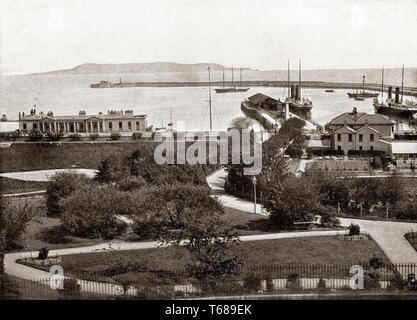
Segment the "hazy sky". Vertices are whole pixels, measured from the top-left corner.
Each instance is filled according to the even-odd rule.
[[[242,66],[263,69],[285,69],[287,59],[291,59],[295,67],[299,56],[305,68],[336,67],[368,67],[417,66],[417,0],[209,0],[15,0],[0,0],[1,35],[0,52],[1,63],[0,73],[28,73],[70,68],[83,63],[112,63],[169,61],[185,63],[212,62],[237,67]]]

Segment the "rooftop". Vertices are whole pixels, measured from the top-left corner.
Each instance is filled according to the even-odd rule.
[[[134,115],[132,110],[126,110],[125,112],[121,111],[109,110],[107,114],[100,113],[97,115],[87,115],[84,111],[80,111],[78,115],[56,116],[51,112],[45,113],[41,112],[37,114],[35,110],[31,110],[31,114],[25,115],[21,115],[19,119],[22,120],[28,120],[26,121],[36,120],[40,121],[45,120],[55,120],[59,121],[76,120],[81,121],[93,119],[103,120],[108,119],[121,119],[142,118],[146,118],[146,115]]]

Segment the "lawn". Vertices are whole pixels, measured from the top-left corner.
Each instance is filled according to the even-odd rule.
[[[3,194],[20,193],[34,191],[42,190],[46,190],[47,184],[47,182],[27,181],[20,180],[7,178],[5,177],[0,177],[0,193]]]
[[[77,167],[96,170],[101,160],[113,153],[124,154],[128,154],[144,146],[142,145],[154,142],[141,142],[133,141],[131,142],[116,142],[94,143],[57,143],[53,144],[47,143],[14,143],[8,148],[1,148],[0,151],[0,172],[11,172],[52,169],[69,168]]]
[[[348,276],[350,266],[362,262],[367,262],[375,255],[380,257],[386,262],[390,261],[373,240],[353,241],[344,241],[336,239],[336,237],[321,237],[295,238],[286,239],[241,242],[234,245],[232,249],[245,263],[240,277],[244,277],[255,269],[264,275],[267,273],[270,277],[284,278],[292,273],[296,273],[300,276]],[[184,280],[187,276],[177,270],[183,270],[190,259],[188,252],[184,248],[162,247],[157,249],[94,253],[63,256],[62,266],[67,274],[81,278],[91,279],[109,282],[127,280],[134,283],[149,285],[153,284]],[[166,277],[149,272],[123,272],[127,268],[119,266],[134,262],[147,266],[153,270],[177,271]]]

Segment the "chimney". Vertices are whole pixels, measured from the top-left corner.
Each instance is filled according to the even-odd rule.
[[[400,88],[398,87],[396,87],[395,92],[395,103],[399,103]]]
[[[389,86],[388,91],[388,99],[392,99],[392,86]]]
[[[86,111],[82,110],[83,111],[79,111],[79,116],[85,116],[86,115]]]

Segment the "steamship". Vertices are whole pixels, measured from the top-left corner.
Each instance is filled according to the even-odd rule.
[[[390,115],[391,114],[405,116],[409,117],[414,115],[417,111],[417,103],[411,101],[407,101],[403,102],[403,97],[400,98],[400,88],[398,87],[395,88],[395,99],[392,99],[392,89],[391,85],[388,89],[388,97],[385,103],[382,101],[380,102],[376,97],[373,104],[375,109],[378,113]]]
[[[406,100],[405,102],[403,101],[404,89],[404,66],[403,64],[402,72],[401,99],[400,96],[400,87],[395,87],[395,100],[392,99],[392,93],[393,87],[391,86],[388,87],[388,97],[385,104],[383,101],[383,93],[384,73],[384,69],[382,69],[382,90],[381,102],[376,98],[374,99],[373,104],[376,112],[389,115],[397,115],[411,117],[415,120],[417,119],[415,114],[417,113],[417,103],[410,101]]]

